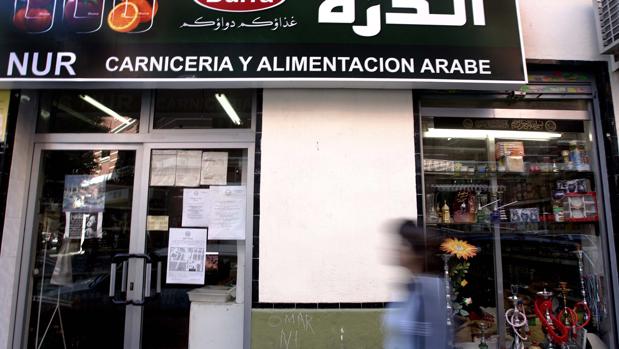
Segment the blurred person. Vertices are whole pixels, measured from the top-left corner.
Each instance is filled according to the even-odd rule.
[[[398,263],[410,272],[410,280],[407,285],[408,294],[404,302],[392,303],[388,308],[384,320],[386,332],[384,349],[441,349],[450,348],[452,340],[450,331],[447,325],[446,290],[445,280],[437,275],[431,275],[426,267],[426,253],[431,253],[425,244],[427,240],[423,229],[419,228],[413,220],[400,220],[397,224],[395,229],[401,239],[398,248]],[[429,258],[439,258],[431,254]]]

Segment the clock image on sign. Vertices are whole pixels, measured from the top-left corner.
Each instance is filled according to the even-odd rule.
[[[124,33],[142,33],[150,30],[153,26],[155,17],[158,10],[158,0],[114,0],[112,9],[108,15],[107,20],[108,25],[113,31]]]

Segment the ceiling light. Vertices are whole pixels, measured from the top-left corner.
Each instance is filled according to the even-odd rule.
[[[241,120],[240,118],[224,94],[215,94],[215,97],[233,123],[237,125],[241,125]]]

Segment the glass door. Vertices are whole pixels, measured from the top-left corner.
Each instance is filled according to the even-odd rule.
[[[138,146],[97,146],[81,145],[61,146],[47,145],[36,147],[32,180],[34,193],[31,197],[29,221],[33,240],[34,252],[30,262],[29,317],[26,330],[28,348],[121,348],[126,345],[125,328],[132,326],[128,322],[130,311],[124,305],[125,301],[134,297],[123,276],[127,274],[128,264],[119,263],[111,270],[115,257],[131,251],[132,227],[136,203],[134,192],[136,164],[141,152]]]
[[[147,294],[153,295],[143,305],[141,347],[146,348],[189,348],[189,330],[197,324],[190,324],[190,310],[193,296],[206,294],[220,296],[221,302],[243,303],[243,284],[246,228],[248,224],[247,204],[248,196],[248,147],[241,145],[237,148],[230,145],[196,144],[171,144],[147,145],[145,152],[147,159],[142,178],[142,201],[147,205],[141,208],[143,228],[139,244],[153,264],[145,278]],[[243,324],[241,311],[238,325],[242,332]],[[200,321],[201,316],[192,316],[196,321]],[[200,331],[209,330],[201,327]]]

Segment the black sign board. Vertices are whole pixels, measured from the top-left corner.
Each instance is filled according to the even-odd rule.
[[[63,81],[192,81],[310,83],[319,86],[337,82],[344,87],[346,82],[407,86],[441,86],[445,88],[515,86],[526,83],[526,68],[524,63],[516,0],[159,0],[5,0],[0,6],[0,82]]]
[[[434,120],[434,127],[438,129],[461,129],[500,130],[523,131],[550,132],[571,132],[580,133],[584,132],[584,121],[576,120],[523,119],[491,118],[466,118],[444,117],[436,117]]]

